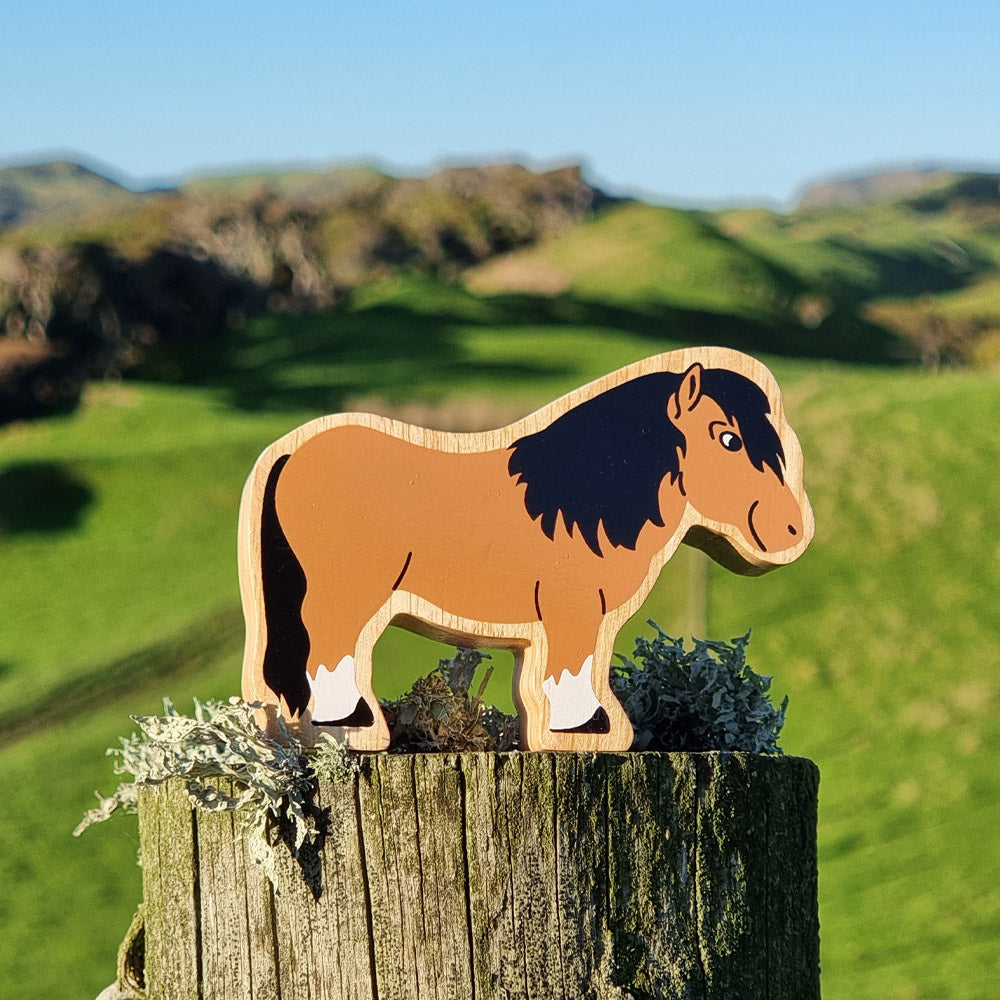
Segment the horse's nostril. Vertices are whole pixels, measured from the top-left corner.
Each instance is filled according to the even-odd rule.
[[[787,527],[788,527],[788,532],[793,536],[797,535],[797,531],[793,525],[789,524]]]

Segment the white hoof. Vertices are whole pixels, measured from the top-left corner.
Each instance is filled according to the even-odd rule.
[[[550,707],[549,730],[569,730],[588,723],[597,711],[602,707],[593,690],[592,681],[593,655],[586,658],[579,673],[574,675],[564,668],[558,680],[548,676],[543,682],[542,688],[549,701]]]
[[[362,697],[356,682],[354,656],[345,654],[334,669],[329,669],[323,663],[318,666],[315,680],[307,673],[307,679],[311,689],[313,700],[312,717],[319,721],[345,719],[353,713]]]

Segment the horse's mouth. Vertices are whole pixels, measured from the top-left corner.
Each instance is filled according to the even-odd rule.
[[[754,513],[760,502],[759,500],[755,500],[751,506],[748,513],[748,524],[751,535],[754,541],[762,552],[768,552],[767,548],[755,529],[753,521]]]

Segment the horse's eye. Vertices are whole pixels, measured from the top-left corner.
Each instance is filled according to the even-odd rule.
[[[730,451],[735,452],[739,451],[742,447],[742,442],[739,436],[731,432],[727,431],[720,435],[719,440],[723,447]]]

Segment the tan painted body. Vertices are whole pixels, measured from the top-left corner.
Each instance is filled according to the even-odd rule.
[[[376,709],[374,725],[327,729],[357,749],[383,749],[389,738],[371,688],[371,648],[390,621],[445,641],[513,649],[516,657],[515,697],[522,718],[522,745],[532,749],[621,750],[631,745],[631,726],[609,688],[608,673],[615,636],[648,593],[659,571],[683,539],[698,545],[738,572],[758,573],[796,558],[812,538],[812,515],[802,487],[801,450],[784,418],[775,381],[761,364],[732,350],[705,349],[658,356],[606,376],[504,429],[468,435],[429,431],[366,414],[344,414],[313,421],[278,441],[261,456],[245,490],[240,529],[241,579],[248,630],[243,694],[270,704],[310,743],[319,735],[309,709],[295,719],[263,681],[262,662],[267,638],[259,563],[262,497],[268,474],[280,456],[289,455],[275,490],[276,517],[308,581],[300,615],[309,637],[309,679],[352,656],[361,695]],[[665,476],[658,491],[660,525],[647,520],[632,547],[613,546],[600,526],[598,555],[560,516],[550,539],[525,510],[525,487],[509,472],[510,444],[549,425],[561,414],[632,377],[664,371],[687,374],[670,402],[668,417],[685,438],[678,482]],[[739,371],[765,390],[785,455],[784,482],[718,443],[727,430],[729,446],[739,429],[699,387],[701,366]],[[611,722],[606,733],[552,731],[543,683],[578,674],[589,668],[593,692]]]

